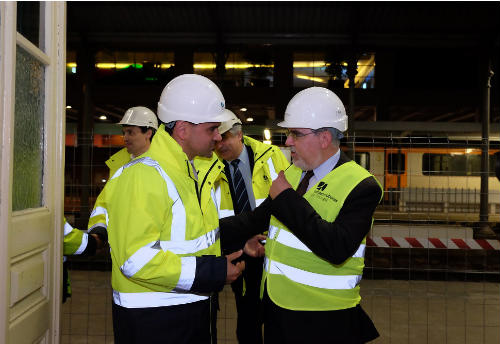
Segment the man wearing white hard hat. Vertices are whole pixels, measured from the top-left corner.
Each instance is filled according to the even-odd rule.
[[[128,109],[118,124],[122,126],[122,130],[125,144],[126,147],[114,154],[105,162],[109,169],[109,178],[113,176],[118,169],[135,158],[143,154],[149,149],[152,139],[158,128],[158,122],[157,117],[154,112],[147,108],[142,106],[137,106]],[[88,232],[97,235],[105,244],[107,241],[107,231],[106,214],[100,210],[106,207],[102,203],[105,196],[101,193],[97,198],[88,223]]]
[[[241,250],[221,258],[221,242],[217,206],[211,187],[201,188],[202,183],[212,180],[209,173],[200,181],[192,163],[195,156],[211,156],[216,143],[221,139],[217,127],[228,118],[224,111],[225,102],[221,92],[213,82],[201,75],[187,74],[175,78],[163,89],[158,106],[158,117],[162,121],[148,151],[120,168],[107,183],[104,190],[106,197],[102,211],[106,216],[112,262],[113,322],[115,343],[211,343],[210,319],[212,314],[210,294],[221,290],[226,283],[232,283],[241,273],[245,264],[231,262],[242,254]],[[255,252],[262,249],[255,238],[253,247]]]
[[[286,145],[290,147],[293,165],[284,172],[280,172],[270,189],[270,203],[267,199],[263,205],[271,214],[268,237],[266,243],[264,269],[262,280],[265,343],[278,344],[305,343],[330,343],[355,344],[368,342],[379,336],[372,322],[360,306],[359,285],[362,277],[367,234],[371,228],[375,209],[382,197],[382,187],[370,173],[350,159],[339,149],[339,142],[347,128],[347,118],[344,106],[339,98],[329,89],[318,87],[311,87],[300,92],[291,99],[286,109],[284,121],[277,125],[288,130]],[[247,221],[234,220],[233,225],[240,228],[262,226],[270,218],[257,214]]]
[[[158,129],[158,123],[157,116],[150,109],[140,106],[130,108],[126,111],[122,119],[118,124],[122,126],[123,138],[124,138],[125,148],[114,155],[105,163],[110,169],[110,178],[118,168],[122,166],[125,159],[121,157],[125,157],[127,162],[134,158],[139,156],[148,150],[152,139],[155,133]],[[124,153],[127,152],[128,156]]]
[[[287,168],[290,164],[281,151],[277,146],[264,143],[243,135],[241,121],[232,111],[225,109],[232,118],[219,126],[219,132],[223,138],[215,145],[215,151],[220,160],[224,162],[224,171],[219,183],[221,196],[220,205],[220,213],[222,217],[253,210],[265,200],[268,195],[272,181],[277,177],[277,173]],[[231,286],[235,295],[237,311],[237,326],[236,331],[238,342],[242,344],[258,344],[263,342],[262,333],[262,314],[260,296],[260,282],[262,274],[263,257],[254,258],[245,256],[245,271]]]

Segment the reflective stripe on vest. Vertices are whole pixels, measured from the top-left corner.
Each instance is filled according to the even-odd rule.
[[[313,252],[303,243],[292,233],[285,230],[280,231],[278,227],[274,226],[270,226],[268,235],[269,239],[273,239],[282,244],[293,248],[308,252]],[[351,257],[358,258],[363,258],[365,253],[366,245],[361,243],[357,250]]]
[[[264,274],[261,287],[267,286],[268,295],[273,302],[282,308],[299,311],[322,311],[344,309],[354,307],[360,302],[359,287],[364,265],[364,254],[366,247],[365,237],[349,258],[340,264],[334,264],[316,255],[298,237],[276,218],[272,215],[270,223],[268,239],[266,243],[266,254]],[[313,187],[303,196],[324,220],[328,222],[334,222],[345,200],[356,186],[364,179],[372,175],[354,162],[346,162],[331,172],[321,180],[321,188]],[[289,182],[295,189],[299,183],[302,170],[292,166],[285,174]]]
[[[168,292],[170,293],[161,292],[126,293],[120,292],[113,289],[113,302],[117,305],[128,308],[143,308],[167,306],[171,306],[185,304],[205,300],[209,298],[207,296],[185,293]]]
[[[327,275],[310,272],[283,264],[276,261],[269,261],[266,256],[264,261],[264,265],[267,272],[271,274],[283,275],[295,282],[313,287],[327,289],[351,289],[355,287],[360,283],[362,276],[360,275]]]

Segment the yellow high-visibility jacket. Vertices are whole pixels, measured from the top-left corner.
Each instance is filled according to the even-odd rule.
[[[113,176],[116,171],[126,163],[127,163],[131,160],[131,156],[130,153],[128,153],[126,148],[124,148],[119,151],[111,156],[105,163],[108,166],[109,170],[109,179]]]
[[[63,255],[79,255],[83,253],[87,248],[89,240],[89,235],[83,231],[73,227],[67,222],[65,218],[63,219],[64,227],[64,234],[63,251]]]
[[[159,129],[147,152],[119,168],[106,185],[101,194],[103,198],[101,211],[106,221],[112,260],[112,279],[113,295],[115,304],[129,308],[177,305],[204,300],[209,297],[191,289],[199,277],[197,268],[200,263],[220,255],[220,245],[217,209],[212,191],[200,195],[198,189],[200,181],[196,179],[189,161],[179,145],[164,129],[163,124]],[[223,258],[224,270],[222,276],[209,278],[218,278],[216,289],[223,286],[225,281],[225,258]],[[205,260],[196,258],[206,254]]]
[[[246,136],[244,136],[244,145],[249,147],[253,153],[252,187],[257,207],[267,198],[272,182],[280,171],[285,170],[290,164],[278,146],[266,144]],[[218,202],[220,218],[234,215],[234,210],[231,193],[226,173],[222,167],[219,175],[214,184],[216,196]],[[215,154],[211,160],[200,158],[195,159],[195,166],[200,169],[200,175],[204,175],[205,172],[217,158]]]
[[[88,226],[88,231],[91,232],[95,230],[99,227],[105,230],[107,229],[106,213],[102,210],[105,209],[104,198],[100,193],[97,198],[93,209],[89,219]],[[105,163],[109,168],[109,179],[111,179],[118,169],[127,163],[131,161],[131,157],[126,148],[124,148],[119,151],[111,156]],[[99,229],[95,232],[103,237],[104,241],[108,236]]]
[[[63,262],[66,262],[66,255],[91,255],[95,254],[97,244],[95,238],[85,232],[73,227],[63,218],[64,237],[63,242]],[[67,297],[71,296],[71,287],[69,277],[66,266],[63,266],[65,270],[63,280],[63,303]]]

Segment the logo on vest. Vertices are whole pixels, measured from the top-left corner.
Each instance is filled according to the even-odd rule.
[[[316,186],[316,190],[314,190],[314,196],[319,198],[324,202],[330,201],[337,202],[339,201],[329,193],[325,193],[324,190],[327,188],[328,184],[324,182],[318,182],[320,183]]]
[[[317,187],[317,190],[322,191],[324,191],[328,184],[323,182],[320,182]]]
[[[267,179],[269,178],[265,175],[263,175],[264,182],[265,181],[269,180]]]

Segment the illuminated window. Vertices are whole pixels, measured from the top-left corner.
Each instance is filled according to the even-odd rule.
[[[349,86],[347,71],[348,64],[345,57],[334,53],[314,52],[296,52],[294,55],[293,69],[294,79],[294,87],[303,88],[315,86],[327,87],[331,89],[348,88]],[[355,88],[371,89],[375,87],[375,55],[371,53],[367,53],[360,56],[357,65],[357,74],[355,78]]]
[[[272,87],[274,79],[273,76],[273,70],[274,66],[271,55],[264,50],[257,49],[256,51],[238,52],[233,52],[229,53],[225,64],[225,71],[223,75],[223,82],[225,86],[236,87]],[[213,80],[217,79],[215,58],[212,53],[202,52],[194,52],[194,72],[205,76]]]
[[[152,52],[108,51],[98,51],[95,56],[96,66],[96,79],[100,81],[114,83],[164,83],[169,81],[173,77],[174,56],[174,52]],[[68,51],[67,58],[67,74],[74,74],[77,68],[76,61],[76,51]]]
[[[325,62],[325,54],[320,52],[294,52],[293,72],[294,76],[293,83],[293,87],[303,88],[315,86],[328,87],[328,83],[329,77],[325,70],[326,65]]]

